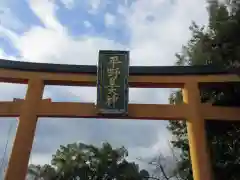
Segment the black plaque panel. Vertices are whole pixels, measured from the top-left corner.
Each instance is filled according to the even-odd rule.
[[[129,64],[129,51],[99,51],[98,73],[97,74],[98,79],[97,86],[97,109],[100,114],[125,115],[127,114],[128,100],[128,86]]]

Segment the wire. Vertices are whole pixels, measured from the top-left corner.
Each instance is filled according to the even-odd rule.
[[[8,130],[7,139],[4,149],[3,155],[1,159],[0,168],[0,172],[3,172],[3,174],[6,166],[5,160],[7,152],[7,150],[11,134],[12,129],[14,124],[14,123],[13,121],[10,125],[9,129]]]

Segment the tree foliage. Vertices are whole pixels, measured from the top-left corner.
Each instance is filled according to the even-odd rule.
[[[240,68],[240,62],[240,4],[237,0],[227,1],[224,3],[220,3],[216,0],[212,0],[208,2],[209,22],[207,26],[203,27],[198,26],[196,23],[192,23],[190,29],[192,33],[192,37],[185,46],[183,46],[181,53],[176,54],[177,60],[176,64],[179,65],[189,66],[202,65],[213,65],[228,68]],[[216,179],[221,180],[229,179],[230,180],[240,179],[240,166],[240,124],[236,122],[214,121],[207,121],[206,126],[206,131],[209,142],[209,146],[211,151],[211,155],[212,165]],[[189,154],[186,125],[184,121],[170,121],[168,127],[176,139],[172,143],[174,147],[181,150],[181,162],[178,167],[178,171],[182,178],[190,180],[192,179],[192,172]],[[240,84],[229,84],[216,88],[207,88],[201,89],[201,98],[202,102],[209,102],[214,105],[229,106],[240,106]],[[170,103],[175,104],[182,103],[182,94],[180,90],[171,94],[170,99]]]
[[[129,162],[125,159],[128,155],[127,151],[124,147],[113,149],[109,143],[104,143],[100,148],[92,145],[88,145],[81,143],[73,143],[66,146],[60,146],[60,147],[53,156],[52,160],[51,165],[46,165],[42,166],[38,165],[29,165],[29,175],[31,175],[33,180],[79,180],[77,179],[84,180],[140,180],[150,176],[146,170],[139,170],[139,166],[133,162]]]

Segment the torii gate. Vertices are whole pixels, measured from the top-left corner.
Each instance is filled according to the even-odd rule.
[[[130,119],[181,120],[186,120],[189,140],[190,151],[194,180],[213,180],[212,175],[208,150],[206,141],[205,128],[205,120],[240,120],[239,108],[235,107],[220,107],[209,104],[201,104],[200,99],[199,86],[208,85],[214,86],[214,84],[231,82],[233,83],[240,82],[240,78],[233,71],[220,69],[208,66],[185,67],[173,66],[167,67],[130,67],[128,80],[130,87],[159,88],[183,88],[184,103],[180,105],[144,104],[128,104],[128,115],[124,117],[110,117],[121,119]],[[83,86],[96,86],[97,78],[97,66],[69,65],[24,62],[5,60],[0,60],[0,82],[28,84],[27,92],[24,100],[19,100],[11,102],[0,102],[0,117],[20,117],[15,139],[13,146],[11,155],[5,177],[5,180],[24,180],[27,172],[29,158],[32,147],[38,117],[59,117],[82,118],[103,118],[97,112],[95,104],[91,103],[65,102],[52,102],[48,100],[43,100],[42,97],[45,85],[60,85]]]

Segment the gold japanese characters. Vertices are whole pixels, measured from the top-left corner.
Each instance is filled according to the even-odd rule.
[[[119,97],[118,88],[120,88],[120,87],[116,82],[118,78],[121,73],[121,72],[117,65],[122,63],[119,59],[119,57],[117,56],[113,56],[109,58],[109,60],[107,70],[107,74],[109,79],[108,79],[109,81],[107,86],[104,87],[107,88],[107,92],[106,103],[107,105],[112,107],[115,108],[115,103],[118,101]]]
[[[98,74],[97,91],[97,108],[99,113],[107,115],[108,114],[116,114],[121,115],[119,114],[125,115],[127,114],[128,104],[128,86],[129,64],[129,55],[128,51],[105,51],[103,50],[99,52]]]

